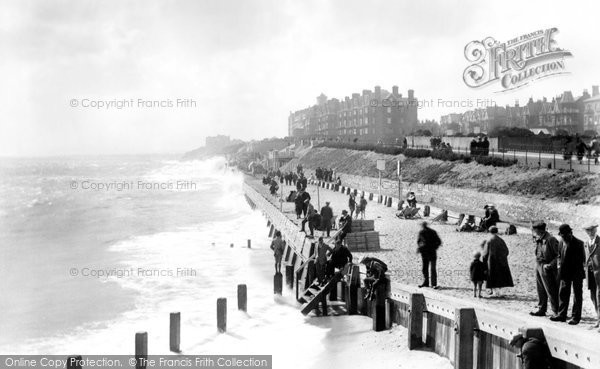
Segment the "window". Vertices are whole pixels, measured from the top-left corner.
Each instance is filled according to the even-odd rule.
[[[387,119],[387,123],[390,124],[392,123],[392,121],[391,117],[388,117]]]
[[[368,124],[368,117],[365,117],[364,119],[364,123],[367,124]]]

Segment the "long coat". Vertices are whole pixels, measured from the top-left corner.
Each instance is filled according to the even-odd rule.
[[[508,262],[509,249],[503,240],[497,235],[493,235],[485,242],[482,255],[482,259],[487,268],[488,272],[487,275],[486,288],[492,288],[513,287],[514,285]]]

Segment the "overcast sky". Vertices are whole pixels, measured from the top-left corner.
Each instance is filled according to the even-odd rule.
[[[570,89],[576,96],[600,81],[600,2],[596,0],[563,2],[541,1],[498,1],[484,5],[482,1],[299,1],[277,0],[267,1],[219,0],[197,1],[14,1],[3,1],[0,6],[0,129],[0,156],[37,156],[83,154],[179,153],[201,146],[206,135],[227,134],[235,138],[248,139],[287,135],[288,112],[313,104],[320,93],[339,98],[379,85],[388,90],[397,84],[402,94],[412,87],[418,99],[450,100],[491,99],[500,104],[546,95],[550,97]],[[490,36],[502,41],[549,27],[558,27],[557,45],[574,53],[565,63],[570,75],[546,78],[514,92],[497,94],[498,86],[474,90],[463,84],[462,73],[469,64],[463,55],[466,43]],[[161,100],[194,99],[196,107],[138,108],[138,100]],[[102,109],[80,106],[85,102],[134,99],[133,107]],[[440,114],[466,109],[420,108],[419,119],[439,119]]]

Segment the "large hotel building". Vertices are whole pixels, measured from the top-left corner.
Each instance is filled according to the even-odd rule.
[[[397,142],[415,130],[418,122],[417,116],[418,106],[413,90],[408,90],[407,97],[400,94],[397,86],[392,86],[392,92],[382,90],[380,86],[375,86],[374,91],[363,89],[362,94],[354,93],[343,100],[329,99],[323,93],[317,99],[317,104],[301,110],[290,113],[288,124],[289,136],[299,138],[323,139],[347,142],[372,143],[382,142],[387,143]]]

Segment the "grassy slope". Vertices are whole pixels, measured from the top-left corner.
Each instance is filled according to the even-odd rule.
[[[316,148],[308,150],[303,150],[300,157],[289,163],[287,168],[295,168],[298,162],[310,168],[322,167],[333,168],[338,172],[366,176],[377,177],[378,173],[375,167],[376,159],[384,158],[387,162],[385,177],[395,179],[396,161],[399,157],[403,162],[403,177],[405,181],[429,184],[440,184],[475,189],[486,192],[494,192],[515,195],[521,195],[561,199],[566,198],[574,200],[587,200],[593,203],[600,204],[600,176],[595,174],[566,172],[544,169],[527,169],[516,166],[505,168],[497,168],[472,163],[446,162],[429,158],[420,159],[378,154],[371,152],[343,149]]]

